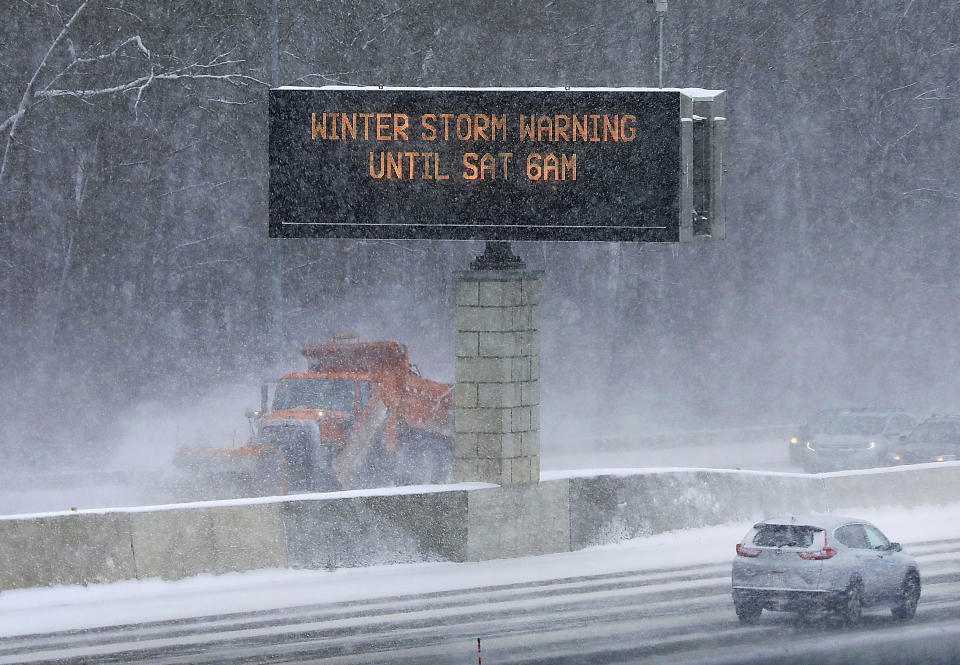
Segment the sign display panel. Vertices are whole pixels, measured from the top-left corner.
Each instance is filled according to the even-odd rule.
[[[368,88],[334,86],[318,88],[279,88],[270,91],[270,237],[313,237],[490,240],[680,241],[682,216],[690,205],[692,134],[683,125],[684,108],[693,108],[681,90],[618,89]]]

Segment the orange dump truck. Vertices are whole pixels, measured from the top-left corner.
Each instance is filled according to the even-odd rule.
[[[448,482],[452,471],[452,386],[423,378],[409,361],[407,346],[394,342],[361,342],[337,336],[332,343],[305,347],[301,351],[308,361],[308,371],[284,375],[275,385],[271,402],[265,386],[260,412],[251,412],[253,435],[241,448],[180,450],[176,463],[211,476],[230,479],[240,493],[283,493],[287,491],[317,491],[363,487]]]

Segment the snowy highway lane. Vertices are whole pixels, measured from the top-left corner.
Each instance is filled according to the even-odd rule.
[[[845,628],[829,615],[817,615],[803,622],[791,614],[765,612],[757,626],[741,626],[735,617],[730,598],[731,542],[743,535],[739,524],[647,538],[575,553],[471,564],[430,564],[384,567],[379,571],[316,572],[315,596],[328,595],[330,602],[118,625],[127,614],[122,604],[107,600],[68,598],[67,612],[83,613],[83,602],[114,604],[98,627],[32,635],[9,635],[0,641],[0,663],[319,663],[330,664],[477,663],[476,638],[482,638],[483,663],[768,663],[772,662],[891,663],[960,663],[960,537],[905,542],[905,550],[919,560],[924,590],[915,620],[905,623],[894,620],[885,607],[867,611],[859,627]],[[180,583],[164,583],[168,598],[219,593],[211,586],[193,589]],[[238,610],[260,591],[253,584],[236,595]],[[158,601],[163,594],[137,596],[140,605]],[[37,604],[56,626],[56,610]],[[404,586],[403,575],[414,576],[421,581]],[[18,592],[24,601],[43,590]],[[423,587],[424,593],[407,593],[411,587]],[[908,510],[896,522],[910,518]],[[699,553],[687,551],[699,543]],[[470,587],[470,579],[484,582]]]

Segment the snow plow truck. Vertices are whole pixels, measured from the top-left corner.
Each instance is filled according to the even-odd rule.
[[[352,336],[335,336],[331,343],[304,347],[301,352],[308,362],[308,371],[285,375],[277,381],[270,401],[269,385],[262,386],[261,410],[246,413],[251,422],[252,437],[242,447],[181,449],[176,455],[176,465],[187,471],[204,494],[256,495],[449,482],[452,473],[453,451],[452,386],[421,377],[416,367],[410,364],[407,346],[393,341],[359,342]]]

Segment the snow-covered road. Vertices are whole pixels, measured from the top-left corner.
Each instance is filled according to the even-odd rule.
[[[178,582],[145,581],[96,586],[8,591],[0,595],[0,663],[79,662],[223,663],[254,662],[369,663],[476,663],[476,638],[481,637],[485,663],[558,662],[764,662],[781,657],[835,662],[828,654],[864,655],[866,649],[878,650],[870,662],[938,662],[913,658],[933,643],[941,654],[960,644],[960,523],[947,517],[958,514],[959,505],[910,510],[864,510],[857,513],[875,522],[919,561],[925,585],[916,621],[901,625],[882,609],[869,613],[859,628],[847,631],[826,616],[801,623],[791,616],[765,613],[757,627],[742,627],[736,622],[729,596],[729,571],[734,545],[750,525],[741,524],[680,531],[572,553],[462,564],[434,563],[329,571],[267,571],[219,576],[203,576]]]

